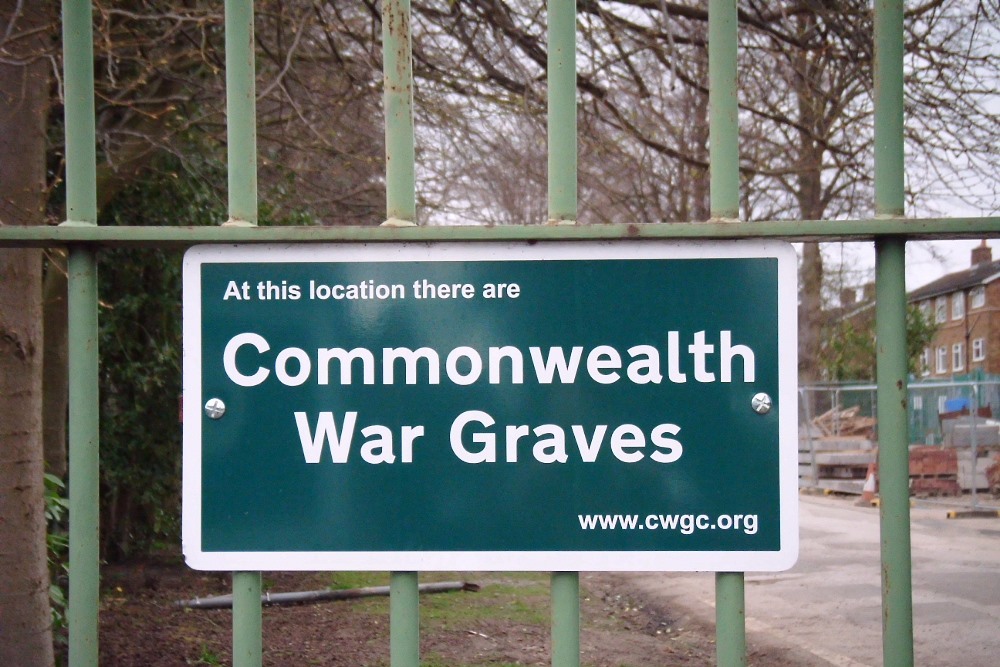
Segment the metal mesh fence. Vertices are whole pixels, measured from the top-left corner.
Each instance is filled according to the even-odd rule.
[[[1000,419],[995,418],[1000,410],[1000,377],[982,375],[943,381],[910,382],[907,409],[907,441],[910,445],[910,486],[914,494],[949,495],[967,492],[975,493],[990,488],[987,471],[1000,451]],[[860,493],[877,459],[878,425],[875,384],[830,384],[801,387],[799,413],[800,480],[802,485],[849,493]]]
[[[983,429],[988,420],[1000,415],[1000,376],[983,376],[945,381],[922,381],[909,383],[908,426],[908,441],[912,444],[953,444],[953,437],[969,439],[969,427],[962,418],[970,415],[973,405],[980,420],[978,431]],[[858,418],[870,418],[876,420],[873,436],[877,435],[877,418],[875,404],[876,384],[825,384],[802,386],[800,390],[799,420],[801,425],[811,424],[814,429],[825,435],[864,435],[866,421],[860,423]]]

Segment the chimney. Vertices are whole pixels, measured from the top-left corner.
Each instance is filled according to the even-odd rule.
[[[988,263],[992,262],[992,252],[991,248],[987,246],[985,238],[982,242],[980,246],[973,248],[971,255],[971,265],[975,266],[979,264]]]
[[[864,302],[874,302],[876,294],[876,286],[874,282],[867,282],[863,287],[863,296]]]
[[[840,292],[840,306],[846,308],[855,305],[857,293],[855,288],[843,288]]]

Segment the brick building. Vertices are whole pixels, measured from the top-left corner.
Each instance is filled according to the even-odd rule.
[[[922,377],[930,379],[942,379],[981,371],[988,374],[1000,375],[1000,260],[994,261],[991,250],[984,241],[980,246],[972,249],[970,268],[942,277],[909,293],[908,300],[917,304],[928,317],[937,324],[938,330],[932,343],[922,354]]]

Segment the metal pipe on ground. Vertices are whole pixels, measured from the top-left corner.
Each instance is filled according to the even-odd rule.
[[[267,592],[261,596],[261,604],[267,606],[280,606],[305,603],[346,600],[390,595],[390,586],[376,586],[360,588],[337,590],[321,590],[279,593]],[[182,608],[203,609],[224,609],[231,608],[233,603],[233,595],[222,595],[203,598],[176,601],[175,605]],[[418,593],[428,594],[461,591],[477,592],[481,589],[478,584],[467,582],[437,582],[418,585]]]

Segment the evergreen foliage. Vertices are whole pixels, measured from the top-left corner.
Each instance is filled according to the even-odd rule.
[[[104,251],[100,257],[99,282],[100,316],[100,415],[102,508],[101,513],[102,557],[113,560],[154,547],[159,542],[179,542],[181,459],[181,426],[179,416],[182,365],[181,336],[182,250],[117,248]],[[218,224],[226,219],[224,163],[210,158],[184,160],[183,167],[177,159],[169,156],[118,194],[102,211],[101,225],[156,225],[189,226]],[[266,209],[261,211],[262,224],[309,223],[309,217],[295,212],[275,221]]]
[[[825,378],[831,381],[874,381],[876,377],[876,344],[874,326],[874,307],[863,316],[837,318],[828,323],[824,330],[824,337],[820,359]],[[933,339],[937,329],[936,324],[913,303],[907,306],[906,323],[906,332],[908,367],[909,374],[920,373],[920,355]]]

